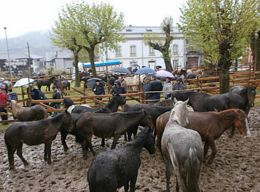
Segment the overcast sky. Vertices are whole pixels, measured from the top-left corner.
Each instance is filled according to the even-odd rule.
[[[51,29],[60,11],[62,6],[68,3],[72,2],[72,0],[1,0],[0,19],[0,38],[5,38],[5,32],[3,28],[5,27],[8,29],[6,30],[8,38],[18,36],[31,31],[46,30]],[[177,22],[179,18],[180,14],[179,8],[184,4],[185,0],[86,0],[89,2],[97,2],[97,3],[102,1],[110,4],[115,7],[116,10],[122,12],[124,15],[125,21],[125,25],[144,26],[159,26],[164,17],[172,16],[175,22]]]

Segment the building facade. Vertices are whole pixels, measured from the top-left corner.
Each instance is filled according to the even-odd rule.
[[[162,55],[159,51],[155,50],[148,45],[145,41],[145,36],[148,34],[154,34],[160,36],[165,35],[160,27],[142,26],[128,26],[123,31],[119,32],[124,36],[125,40],[118,44],[118,49],[114,51],[108,51],[102,54],[100,59],[104,61],[105,60],[111,60],[116,59],[121,61],[124,67],[130,67],[132,68],[146,66],[152,68],[158,65],[165,69],[164,59],[163,61]],[[171,61],[174,68],[183,68],[186,66],[187,58],[187,50],[186,41],[182,33],[175,27],[172,29],[172,34],[174,38],[170,46]],[[194,65],[200,65],[201,59],[197,58],[198,63],[191,63]],[[197,57],[201,57],[198,54]]]

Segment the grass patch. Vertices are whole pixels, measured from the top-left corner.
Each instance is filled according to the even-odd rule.
[[[2,133],[6,130],[9,125],[10,124],[4,125],[1,123],[0,124],[0,133]]]

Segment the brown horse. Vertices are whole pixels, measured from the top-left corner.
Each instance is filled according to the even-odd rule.
[[[201,136],[202,140],[205,141],[204,150],[204,156],[206,156],[209,147],[211,146],[212,152],[208,161],[209,164],[212,163],[217,151],[215,144],[215,140],[221,136],[223,132],[233,126],[237,128],[241,134],[250,136],[250,132],[248,127],[248,123],[246,113],[239,109],[229,109],[219,112],[189,112],[188,117],[189,121],[188,128],[198,131]],[[161,151],[161,139],[165,127],[170,115],[170,112],[166,112],[158,117],[156,121],[156,125],[157,145]]]
[[[14,100],[11,100],[11,107],[13,115],[14,118],[19,120],[20,121],[33,121],[37,120],[46,119],[48,116],[47,110],[43,107],[40,105],[35,105],[31,107],[24,107],[22,106]]]

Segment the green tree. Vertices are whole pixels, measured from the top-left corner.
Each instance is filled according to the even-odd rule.
[[[70,4],[68,4],[64,7],[59,15],[59,18],[55,25],[53,29],[52,41],[58,46],[72,50],[71,45],[75,48],[73,52],[77,53],[77,58],[78,60],[78,55],[81,49],[85,49],[87,51],[92,68],[93,76],[96,76],[96,69],[94,64],[96,56],[96,50],[98,50],[98,46],[103,43],[109,49],[113,49],[117,47],[117,43],[123,40],[123,38],[118,32],[124,28],[123,21],[123,17],[122,13],[117,13],[111,5],[102,3],[97,5],[96,4],[90,5],[83,1],[75,1]],[[78,66],[74,64],[76,71]],[[74,63],[76,62],[74,59]]]
[[[179,26],[185,35],[185,37],[191,41],[191,43],[200,48],[205,54],[206,59],[216,58],[217,62],[217,66],[219,70],[220,84],[220,92],[223,93],[229,91],[229,70],[233,60],[237,59],[242,49],[248,46],[249,35],[253,30],[258,21],[257,20],[257,8],[259,4],[259,1],[253,0],[187,0],[187,4],[181,9],[182,13]]]
[[[170,50],[171,42],[173,41],[174,37],[172,36],[173,20],[171,17],[166,17],[161,24],[161,27],[164,33],[164,36],[161,36],[155,35],[151,33],[147,33],[145,36],[145,40],[148,44],[149,46],[158,51],[161,52],[163,58],[165,63],[166,69],[166,70],[171,72],[173,70],[171,62],[171,57]]]

